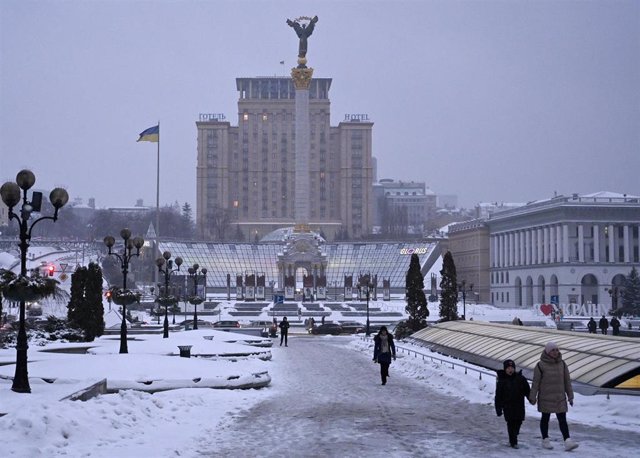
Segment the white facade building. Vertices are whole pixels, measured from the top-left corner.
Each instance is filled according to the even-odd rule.
[[[634,266],[640,263],[639,243],[640,213],[640,198],[616,193],[601,192],[587,195],[560,196],[491,215],[486,221],[489,231],[491,302],[498,306],[530,306],[547,303],[566,304],[602,304],[606,309],[616,308],[625,278]]]

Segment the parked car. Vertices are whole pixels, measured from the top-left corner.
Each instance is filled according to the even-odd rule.
[[[258,321],[252,321],[249,323],[249,327],[261,328],[268,327],[269,327],[273,325],[273,321],[267,321],[262,320]]]
[[[179,323],[178,324],[182,326],[186,326],[190,328],[192,328],[194,323],[193,319],[189,319],[191,320],[185,320]],[[198,327],[209,327],[211,326],[211,322],[203,320],[197,319]]]
[[[314,327],[311,332],[312,334],[319,335],[327,335],[325,334],[337,335],[341,334],[343,331],[342,327],[337,323],[324,323]]]
[[[365,331],[365,325],[359,322],[355,321],[344,321],[339,323],[342,328],[343,332],[348,333],[360,333]]]
[[[237,321],[233,320],[226,320],[224,321],[218,321],[213,323],[213,327],[216,328],[240,328],[241,324]]]
[[[381,324],[370,324],[369,327],[369,333],[372,334],[377,334],[380,330],[382,326],[386,326],[387,325]],[[366,331],[366,325],[365,327],[365,333]],[[387,329],[389,329],[388,326],[387,327]]]
[[[413,330],[410,329],[407,324],[407,320],[400,320],[400,321],[393,323],[389,326],[389,332],[393,335],[395,339],[399,340],[409,336],[413,334]]]

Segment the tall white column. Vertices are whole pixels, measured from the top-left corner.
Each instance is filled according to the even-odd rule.
[[[530,265],[531,263],[531,229],[527,229],[526,231],[525,229],[525,246],[526,244],[525,251],[526,265]]]
[[[558,225],[557,225],[555,229],[556,229],[556,262],[563,262],[562,253],[563,253],[563,249],[562,240],[563,240],[562,233],[562,226]]]
[[[549,263],[550,248],[549,237],[549,227],[545,226],[543,229],[543,262],[545,263]]]
[[[515,242],[514,244],[515,239],[515,235],[512,231],[510,234],[509,232],[509,266],[513,266],[515,263]]]
[[[624,252],[624,262],[629,264],[630,260],[630,248],[629,225],[625,225],[623,226],[623,230],[624,246],[623,244]]]
[[[543,260],[543,230],[542,228],[538,228],[536,232],[537,232],[537,264],[542,264]]]
[[[594,257],[594,262],[599,264],[600,260],[600,240],[599,225],[593,225],[593,235]]]
[[[579,224],[578,227],[578,262],[584,262],[584,228],[583,224]]]
[[[609,257],[608,262],[612,263],[615,262],[616,257],[615,254],[615,242],[614,227],[611,223],[608,227],[608,235],[609,253]]]
[[[563,262],[569,262],[569,229],[567,224],[564,224],[562,227],[563,236],[562,245],[563,251],[562,249],[563,255]]]
[[[549,231],[550,258],[549,261],[550,263],[554,263],[557,261],[556,256],[556,226],[550,226]]]

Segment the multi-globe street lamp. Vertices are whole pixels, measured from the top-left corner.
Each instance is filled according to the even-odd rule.
[[[189,304],[190,302],[194,307],[193,330],[198,330],[197,305],[203,302],[206,298],[206,282],[207,268],[201,268],[196,262],[193,266],[188,269],[189,276],[193,279],[194,290],[193,294],[189,299]],[[204,298],[199,296],[198,295],[198,274],[203,275],[204,279]]]
[[[462,280],[462,281],[458,286],[462,293],[463,303],[463,320],[466,320],[466,293],[468,292],[472,292],[473,290],[473,283],[470,284],[468,290],[466,287],[466,280]]]
[[[128,353],[127,337],[126,306],[138,301],[138,296],[134,292],[127,290],[127,277],[129,269],[129,264],[132,257],[140,255],[140,250],[144,244],[144,238],[137,236],[131,239],[131,231],[127,228],[121,230],[120,235],[123,240],[123,253],[118,253],[112,252],[112,248],[115,244],[115,238],[109,235],[104,238],[104,243],[108,248],[108,255],[116,257],[119,261],[123,277],[123,286],[122,290],[116,290],[113,292],[112,299],[116,304],[122,306],[122,319],[120,337],[120,354]]]
[[[33,213],[41,212],[42,192],[32,192],[31,200],[28,199],[27,192],[35,183],[36,179],[33,172],[25,169],[18,172],[15,182],[5,182],[0,188],[0,193],[2,200],[7,207],[9,220],[16,219],[19,225],[20,275],[16,281],[25,283],[27,290],[31,287],[32,291],[24,291],[35,296],[37,287],[27,277],[27,254],[30,243],[33,227],[39,222],[45,220],[51,220],[55,222],[58,218],[58,212],[68,201],[69,197],[67,191],[61,188],[56,188],[51,191],[49,198],[54,208],[54,216],[41,216],[29,225],[29,221]],[[27,360],[28,345],[25,324],[26,294],[19,298],[20,307],[19,316],[19,328],[16,347],[17,353],[15,374],[12,387],[13,392],[31,393],[28,377]],[[19,215],[13,212],[13,208],[20,203],[22,199],[22,204]]]
[[[179,271],[184,259],[176,256],[175,261],[176,268],[173,268],[174,260],[171,259],[172,254],[168,251],[165,251],[162,256],[155,260],[159,273],[164,274],[164,295],[159,294],[158,301],[160,305],[164,305],[165,309],[165,314],[163,330],[163,338],[169,338],[168,307],[170,305],[174,305],[177,300],[175,296],[169,294],[169,283],[171,274]],[[174,315],[174,324],[175,322],[175,313]]]

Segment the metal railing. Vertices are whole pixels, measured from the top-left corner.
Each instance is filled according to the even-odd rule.
[[[450,361],[430,354],[426,354],[411,348],[404,347],[400,345],[396,344],[396,350],[411,356],[412,353],[415,358],[421,357],[423,361],[429,360],[432,362],[437,362],[442,365],[446,365],[451,367],[451,369],[455,369],[456,366],[464,369],[464,373],[468,375],[468,371],[477,372],[480,380],[482,380],[483,374],[495,378],[497,374],[493,371],[489,371],[470,366],[464,363],[459,363],[454,361]],[[362,340],[372,340],[372,337],[362,336]]]
[[[406,352],[409,357],[412,353],[415,358],[421,357],[423,361],[429,360],[440,364],[450,366],[452,370],[456,367],[464,368],[465,375],[468,374],[468,371],[477,372],[481,381],[483,374],[495,378],[496,374],[495,371],[491,371],[480,369],[471,366],[464,363],[458,363],[454,361],[450,361],[430,354],[425,354],[414,349],[401,346],[396,344],[395,346],[397,351]],[[622,389],[599,387],[584,387],[573,382],[571,383],[575,391],[585,395],[601,395],[606,394],[606,398],[609,399],[611,395],[623,395],[640,396],[640,391]],[[372,340],[372,337],[362,336],[362,340]]]

